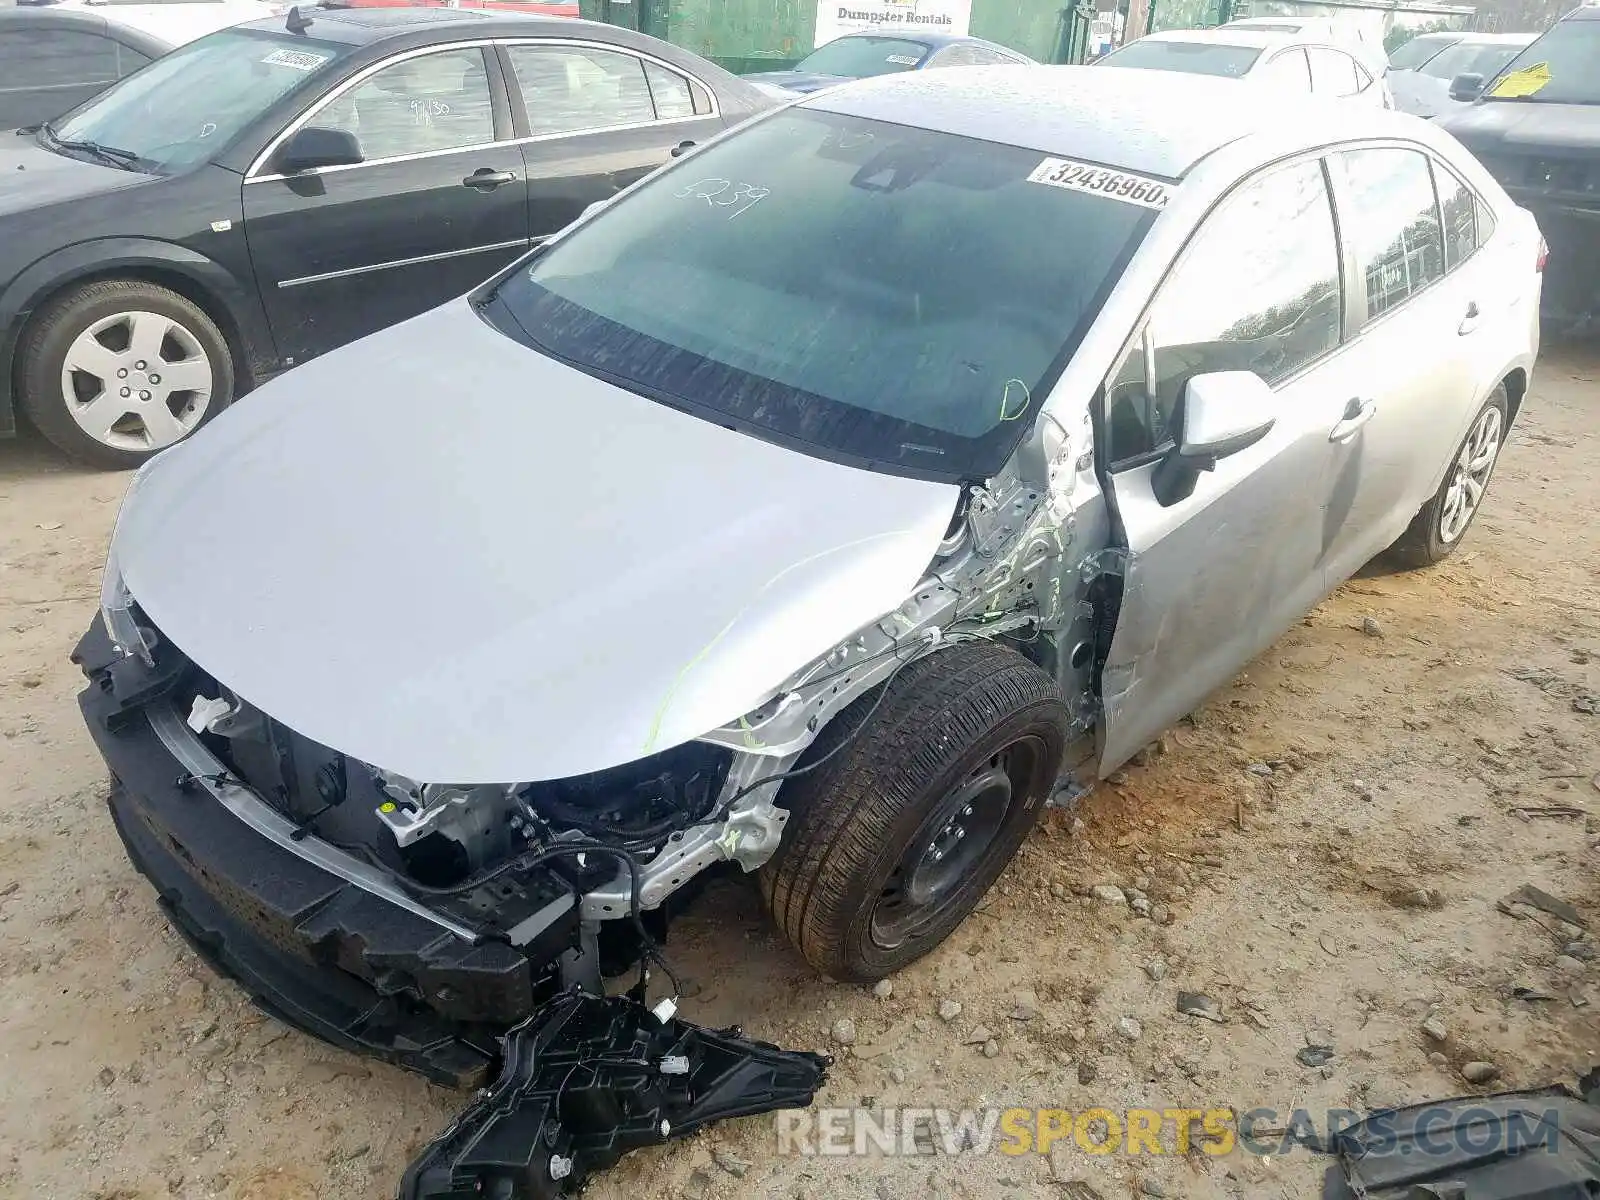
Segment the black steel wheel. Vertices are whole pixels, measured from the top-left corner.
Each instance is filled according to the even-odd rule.
[[[959,926],[1002,872],[1039,816],[1055,784],[1069,738],[1071,718],[1052,679],[1014,651],[989,643],[970,643],[945,649],[903,669],[864,729],[853,732],[876,696],[864,697],[829,723],[808,756],[827,754],[848,736],[850,743],[820,768],[787,784],[778,800],[791,814],[780,849],[762,871],[761,886],[768,909],[805,958],[822,973],[857,982],[874,982],[933,950]]]

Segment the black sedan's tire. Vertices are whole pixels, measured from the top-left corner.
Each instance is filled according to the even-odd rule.
[[[1388,555],[1396,564],[1407,569],[1431,566],[1456,552],[1477,513],[1509,430],[1509,406],[1504,384],[1494,390],[1479,411],[1461,445],[1457,449],[1440,489],[1419,511],[1404,534],[1391,546]]]
[[[21,410],[44,437],[73,458],[100,468],[135,468],[161,450],[189,436],[233,399],[236,374],[227,341],[213,320],[198,306],[172,290],[141,280],[97,280],[70,290],[46,303],[24,330],[17,351],[17,380]]]
[[[808,753],[813,759],[850,740],[827,764],[786,784],[777,801],[791,813],[780,848],[761,871],[761,891],[775,920],[813,968],[836,978],[865,983],[890,975],[938,946],[966,918],[1014,855],[1052,793],[1069,739],[1071,717],[1052,679],[1012,650],[986,643],[968,643],[938,652],[901,670],[864,729],[853,732],[877,695],[865,696],[830,722]]]

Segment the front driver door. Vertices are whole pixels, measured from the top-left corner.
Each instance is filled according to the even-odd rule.
[[[528,236],[523,159],[512,139],[509,113],[496,62],[479,47],[461,47],[406,54],[354,80],[300,122],[355,133],[365,160],[353,166],[320,168],[287,176],[272,172],[271,162],[243,185],[246,236],[280,355],[295,363],[425,311],[469,290],[526,248]]]
[[[1104,429],[1112,499],[1128,553],[1116,626],[1102,674],[1101,773],[1105,776],[1223,683],[1321,597],[1329,430],[1356,380],[1354,355],[1340,349],[1344,307],[1339,253],[1323,165],[1311,158],[1269,169],[1235,189],[1209,214],[1158,293],[1144,330],[1106,388]],[[1199,373],[1251,370],[1273,387],[1277,401],[1274,426],[1264,439],[1220,461],[1199,479],[1191,495],[1165,507],[1157,498],[1151,477],[1180,430],[1179,402],[1188,380]]]

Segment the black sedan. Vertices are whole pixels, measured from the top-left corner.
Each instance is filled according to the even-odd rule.
[[[102,466],[131,467],[194,431],[254,381],[459,296],[537,241],[655,169],[672,155],[775,101],[700,57],[625,29],[580,21],[443,8],[315,9],[223,30],[175,50],[59,120],[0,138],[0,436],[14,431],[17,408],[48,438],[74,457]]]

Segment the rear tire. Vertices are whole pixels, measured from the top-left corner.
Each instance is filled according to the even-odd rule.
[[[1037,820],[1054,787],[1069,739],[1072,720],[1053,680],[1021,655],[992,643],[967,643],[938,652],[901,670],[864,729],[854,732],[877,693],[859,699],[825,728],[807,755],[814,759],[851,739],[827,764],[786,784],[777,801],[791,812],[780,849],[761,871],[760,884],[767,909],[807,961],[821,973],[859,983],[875,982],[928,953],[954,932],[999,876]]]
[[[1423,568],[1440,562],[1458,549],[1478,511],[1509,429],[1509,403],[1503,383],[1493,391],[1473,421],[1463,442],[1457,449],[1439,491],[1420,510],[1404,534],[1389,548],[1388,556],[1401,568]]]
[[[103,280],[76,287],[49,301],[27,326],[17,349],[17,379],[20,409],[41,434],[69,456],[93,466],[112,469],[132,469],[191,434],[233,400],[236,380],[231,352],[221,331],[203,310],[176,292],[143,280]]]

